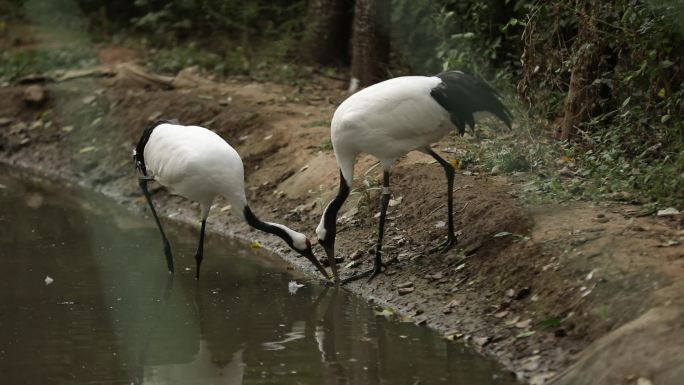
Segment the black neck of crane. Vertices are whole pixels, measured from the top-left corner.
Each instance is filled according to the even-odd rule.
[[[252,227],[258,230],[272,234],[277,236],[284,240],[292,249],[293,245],[293,240],[285,230],[277,226],[263,222],[253,213],[250,207],[247,204],[244,209],[244,216],[247,223]]]
[[[324,215],[324,225],[326,232],[326,236],[324,242],[333,242],[336,235],[336,222],[337,214],[348,197],[350,193],[349,185],[345,179],[341,170],[340,171],[340,184],[337,196],[331,201]]]
[[[146,144],[147,144],[154,129],[158,126],[165,123],[174,124],[178,124],[177,120],[156,120],[151,126],[144,130],[138,143],[136,146],[134,160],[137,168],[141,171],[143,175],[147,175],[146,167],[144,157],[144,152]]]

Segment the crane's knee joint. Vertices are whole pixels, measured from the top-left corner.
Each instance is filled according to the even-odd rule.
[[[384,185],[382,190],[383,195],[390,195],[390,191],[389,187],[385,186]]]

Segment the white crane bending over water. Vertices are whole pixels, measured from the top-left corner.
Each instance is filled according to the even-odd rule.
[[[231,205],[235,214],[254,228],[280,237],[294,250],[308,259],[328,279],[328,274],[313,254],[310,241],[305,235],[280,224],[261,221],[252,211],[247,202],[244,187],[244,170],[242,161],[239,155],[228,143],[215,133],[205,128],[197,126],[183,126],[170,121],[158,121],[144,131],[133,153],[135,164],[142,175],[139,179],[139,185],[146,198],[162,237],[167,264],[170,274],[174,271],[171,249],[151,199],[147,184],[151,180],[155,180],[173,193],[200,203],[201,209],[201,226],[198,249],[195,256],[196,262],[196,278],[199,278],[200,267],[203,257],[203,245],[206,221],[213,201],[218,196],[224,196]]]
[[[362,90],[349,97],[335,111],[331,124],[331,138],[340,174],[340,185],[337,196],[326,207],[316,231],[319,243],[324,247],[336,282],[340,282],[334,259],[334,249],[336,234],[336,217],[352,186],[355,159],[362,152],[378,157],[383,167],[383,190],[377,242],[373,269],[346,279],[344,283],[369,275],[371,280],[383,269],[381,251],[386,211],[390,199],[389,182],[389,170],[395,160],[413,150],[421,151],[431,156],[444,168],[447,179],[448,232],[446,241],[436,248],[446,251],[457,242],[453,221],[453,184],[455,171],[452,165],[430,149],[431,145],[456,127],[462,136],[467,124],[474,130],[474,112],[487,111],[498,117],[510,128],[511,114],[500,100],[500,95],[482,80],[459,71],[448,71],[432,77],[418,76],[399,77],[378,83]]]

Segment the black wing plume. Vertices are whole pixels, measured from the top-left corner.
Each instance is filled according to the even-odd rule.
[[[480,111],[490,112],[501,120],[510,128],[512,117],[511,113],[501,101],[501,95],[484,81],[478,78],[459,71],[448,71],[435,75],[443,81],[431,91],[431,96],[445,109],[449,112],[451,120],[463,136],[467,124],[474,130],[474,113]]]

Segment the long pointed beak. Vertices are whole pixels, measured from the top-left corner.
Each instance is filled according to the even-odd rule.
[[[334,252],[334,247],[324,247],[333,275],[335,283],[335,285],[339,285],[340,281],[336,264]]]
[[[330,276],[328,273],[318,260],[314,255],[312,251],[308,250],[310,251],[307,253],[302,253],[302,255],[308,259],[319,271],[324,276],[326,280],[330,280]]]

